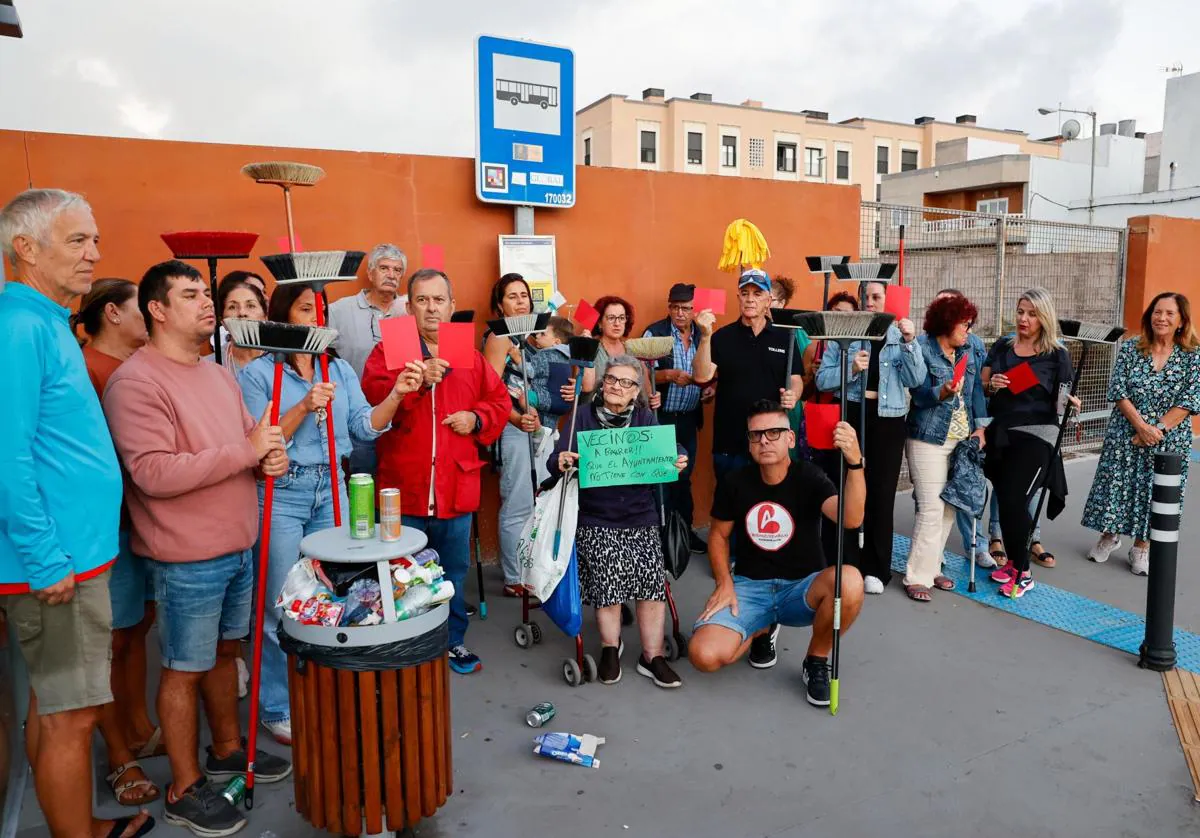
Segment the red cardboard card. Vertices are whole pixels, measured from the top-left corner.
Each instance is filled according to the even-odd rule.
[[[418,361],[422,359],[422,351],[414,316],[406,315],[397,317],[385,318],[379,321],[381,338],[384,350],[386,364],[389,370],[401,370],[408,361]]]
[[[1038,384],[1039,380],[1028,362],[1024,362],[1003,373],[1009,381],[1008,389],[1012,394],[1016,395]]]
[[[886,289],[884,309],[885,313],[893,314],[897,319],[908,318],[910,314],[912,289],[902,285],[889,284]]]
[[[696,313],[709,309],[715,315],[724,315],[726,311],[726,291],[722,289],[696,288],[694,292],[693,308]]]
[[[840,419],[840,405],[811,402],[805,402],[804,409],[807,441],[811,448],[821,450],[834,450],[834,430]]]
[[[593,332],[601,314],[590,304],[585,300],[581,299],[574,309],[573,320],[586,330]]]
[[[444,250],[443,246],[434,244],[421,245],[421,263],[423,268],[433,269],[443,271],[444,269]]]
[[[290,242],[288,236],[284,235],[277,238],[277,242],[278,252],[283,253],[291,252]],[[304,250],[300,236],[296,234],[295,241],[295,252],[303,252]]]
[[[952,380],[952,386],[957,386],[964,377],[966,372],[968,360],[968,355],[964,353],[962,357],[957,361],[954,368],[954,372]]]
[[[474,364],[474,325],[470,323],[462,323],[444,322],[439,325],[438,332],[438,357],[447,361],[451,368],[471,368]]]

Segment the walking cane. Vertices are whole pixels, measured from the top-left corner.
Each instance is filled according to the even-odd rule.
[[[283,365],[289,354],[322,354],[337,336],[335,329],[231,318],[223,322],[235,346],[246,349],[256,349],[272,355],[274,360],[274,372],[269,420],[272,426],[279,423]],[[262,526],[260,540],[258,578],[255,593],[252,675],[247,753],[248,762],[246,777],[245,805],[247,809],[253,809],[255,764],[261,682],[261,665],[267,577],[270,555],[270,544],[275,478],[268,476],[265,481]]]
[[[795,318],[796,324],[805,330],[813,340],[826,340],[838,343],[844,354],[848,355],[850,343],[862,340],[873,342],[883,340],[895,317],[889,314],[866,312],[804,312]],[[836,716],[839,705],[839,682],[842,580],[844,557],[844,519],[846,464],[844,453],[839,452],[839,465],[837,519],[837,551],[835,567],[835,592],[833,610],[833,639],[831,663],[832,672],[830,713]],[[848,378],[843,374],[840,387],[840,411],[843,418],[847,407]]]
[[[828,306],[831,276],[833,265],[838,264],[847,264],[850,260],[850,256],[809,256],[805,257],[810,273],[823,275],[824,284],[821,309],[825,310]]]

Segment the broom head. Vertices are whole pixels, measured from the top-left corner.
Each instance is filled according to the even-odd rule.
[[[547,328],[551,316],[551,312],[542,312],[506,317],[487,321],[488,327],[495,336],[521,337],[542,332]]]
[[[259,183],[268,183],[286,187],[299,186],[312,186],[324,177],[325,171],[318,166],[303,163],[284,161],[271,161],[267,162],[251,163],[242,167],[241,172]]]
[[[474,323],[475,311],[473,310],[459,310],[451,314],[450,322],[461,323]]]
[[[361,251],[342,251],[312,251],[293,253],[286,253],[263,256],[261,260],[271,273],[278,284],[301,283],[318,281],[355,280],[357,270],[366,254]]]
[[[248,258],[258,238],[258,234],[242,232],[222,231],[187,231],[161,234],[162,238],[176,259],[215,259]]]
[[[812,340],[854,339],[875,341],[882,340],[886,335],[888,329],[895,319],[894,315],[886,313],[855,312],[802,311],[795,315],[794,322],[796,326],[804,329]]]
[[[571,360],[577,365],[592,365],[599,350],[600,342],[598,338],[592,338],[581,336],[572,336],[568,342]]]
[[[674,342],[674,338],[669,336],[661,337],[647,337],[628,339],[624,342],[626,352],[638,359],[644,361],[655,361],[672,354]]]
[[[862,262],[850,263],[832,264],[832,269],[836,277],[840,280],[854,280],[862,282],[879,282],[886,283],[890,281],[894,275],[897,267],[897,263]]]
[[[841,264],[846,264],[850,261],[850,256],[825,256],[807,256],[806,261],[810,272],[816,274],[826,274],[832,271],[834,265]]]
[[[785,328],[796,329],[801,327],[797,325],[796,318],[801,315],[808,313],[808,310],[793,309],[785,308],[773,308],[768,312],[773,324],[779,327]]]
[[[739,218],[730,223],[725,233],[723,248],[718,268],[723,271],[738,273],[746,266],[761,268],[763,264],[770,256],[770,251],[766,241],[759,229],[751,222],[743,218]]]
[[[1059,328],[1061,336],[1068,339],[1085,342],[1105,344],[1115,344],[1120,341],[1125,333],[1124,328],[1107,324],[1066,319],[1059,319]]]
[[[262,350],[267,352],[291,354],[295,353],[322,354],[338,335],[337,329],[235,318],[228,318],[223,322],[236,347]]]

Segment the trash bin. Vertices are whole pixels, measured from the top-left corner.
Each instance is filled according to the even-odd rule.
[[[384,623],[361,627],[308,626],[287,618],[280,620],[280,645],[288,655],[296,810],[309,824],[335,834],[353,835],[400,831],[437,812],[452,791],[451,726],[449,692],[447,604],[441,604],[422,615],[396,622],[388,561],[423,550],[427,540],[420,531],[405,528],[399,541],[358,540],[344,527],[315,532],[301,541],[301,555],[312,559],[348,563],[377,563],[385,613]]]

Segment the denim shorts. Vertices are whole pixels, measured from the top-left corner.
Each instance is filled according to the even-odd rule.
[[[814,573],[800,580],[785,580],[781,579],[761,580],[749,579],[735,574],[733,578],[739,613],[735,617],[727,607],[705,620],[695,622],[694,630],[704,625],[718,625],[738,632],[743,642],[750,637],[776,623],[792,627],[811,627],[816,614],[807,601],[807,593],[819,573]]]
[[[248,549],[204,561],[171,563],[154,561],[153,566],[158,608],[160,647],[163,667],[182,672],[208,672],[216,663],[218,641],[242,639],[249,633],[254,577],[253,551]]]
[[[109,581],[112,612],[112,629],[117,630],[132,628],[142,621],[146,612],[146,603],[155,601],[155,583],[146,559],[130,552],[129,531],[123,528],[119,533],[119,550]]]

